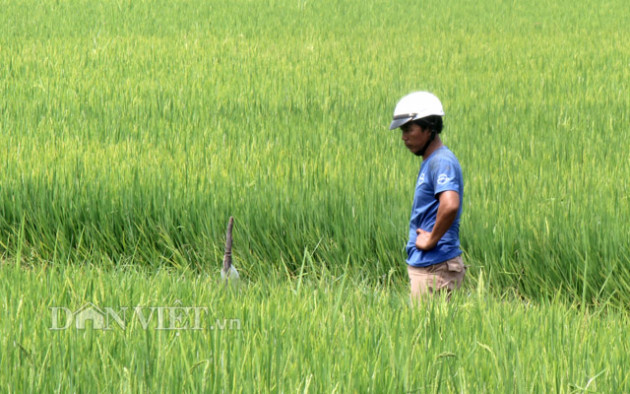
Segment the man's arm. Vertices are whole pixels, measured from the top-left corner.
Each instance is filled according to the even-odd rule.
[[[459,194],[455,191],[448,190],[439,194],[439,205],[437,213],[436,222],[431,232],[428,232],[421,229],[416,230],[418,235],[415,244],[418,249],[426,251],[433,249],[437,244],[453,223],[457,216],[457,214],[460,204]]]

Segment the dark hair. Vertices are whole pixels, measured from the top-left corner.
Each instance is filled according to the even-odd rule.
[[[414,121],[412,122],[424,129],[436,130],[434,131],[439,134],[443,128],[443,121],[441,116],[436,115],[432,115]]]

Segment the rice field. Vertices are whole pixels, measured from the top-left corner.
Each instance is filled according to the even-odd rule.
[[[185,391],[437,392],[628,391],[626,328],[630,298],[630,162],[627,158],[630,110],[630,31],[625,1],[600,2],[531,0],[521,2],[448,0],[411,6],[403,1],[182,1],[0,0],[0,391]],[[421,161],[406,151],[398,133],[386,130],[397,99],[414,90],[431,90],[442,100],[446,113],[443,140],[458,157],[465,172],[465,197],[460,236],[469,272],[463,291],[451,302],[414,309],[408,305],[404,251],[413,187]],[[207,315],[239,320],[240,330],[150,330],[135,322],[125,329],[51,330],[53,307],[75,311],[87,303],[97,307],[174,306],[210,308]],[[227,217],[234,216],[234,259],[243,279],[236,290],[218,283]]]
[[[533,304],[513,298],[500,301],[488,295],[483,285],[468,293],[459,293],[446,305],[441,299],[423,308],[409,308],[406,288],[392,284],[376,285],[357,278],[350,268],[348,275],[333,276],[316,266],[305,268],[301,281],[272,276],[250,283],[245,287],[226,290],[214,279],[188,271],[104,271],[96,267],[73,267],[42,271],[2,270],[0,302],[11,318],[0,321],[1,339],[0,371],[3,392],[379,392],[626,392],[630,385],[627,369],[630,359],[628,314],[601,310],[586,311],[554,301]],[[76,320],[68,319],[61,312],[57,323],[52,322],[50,306],[61,305],[75,312],[87,301],[118,311],[129,306],[123,326],[112,320],[108,330],[76,328]],[[181,307],[208,308],[196,324],[194,312],[186,313],[174,326],[166,311],[165,324],[159,325],[156,315],[150,320],[148,306],[177,307],[179,300]],[[145,325],[130,311],[137,305],[144,307]]]

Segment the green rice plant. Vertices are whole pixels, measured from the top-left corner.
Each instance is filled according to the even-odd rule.
[[[299,272],[305,248],[313,251],[313,260],[334,272],[348,263],[374,283],[391,273],[404,278],[404,246],[413,186],[420,162],[405,151],[396,134],[385,131],[396,99],[414,89],[432,90],[443,100],[447,112],[444,139],[463,164],[466,186],[461,236],[473,284],[482,273],[498,295],[510,288],[526,299],[549,300],[559,292],[571,303],[627,305],[630,264],[627,144],[629,57],[625,3],[619,0],[601,1],[595,9],[587,3],[539,1],[507,4],[496,0],[431,2],[412,8],[400,1],[297,2],[81,1],[1,1],[0,25],[0,251],[5,261],[33,267],[63,260],[70,264],[105,262],[206,271],[207,263],[220,260],[226,218],[235,216],[235,259],[244,274],[256,279],[280,271]]]
[[[155,391],[305,392],[340,391],[381,392],[390,391],[473,392],[522,392],[627,391],[630,380],[628,374],[628,316],[609,307],[588,311],[555,299],[539,303],[523,302],[507,295],[502,299],[487,296],[488,287],[479,286],[471,292],[456,293],[449,304],[440,298],[419,308],[410,306],[406,284],[396,279],[379,287],[368,283],[349,266],[345,274],[335,276],[311,261],[307,252],[299,281],[279,274],[250,282],[239,288],[224,288],[217,275],[208,277],[190,271],[161,269],[157,271],[132,265],[125,268],[104,269],[91,265],[82,266],[61,264],[53,268],[0,269],[0,294],[1,320],[0,387],[3,392],[79,391],[120,392]],[[56,324],[52,315],[66,308],[74,314],[87,304],[119,313],[122,324],[110,319],[109,330],[100,330],[95,319],[78,329],[79,314],[68,317],[62,312]],[[174,321],[167,311],[160,326],[157,311],[150,315],[150,308],[180,308]],[[206,308],[197,324],[193,311],[182,312],[183,308]],[[138,307],[144,310],[144,324],[133,311]]]

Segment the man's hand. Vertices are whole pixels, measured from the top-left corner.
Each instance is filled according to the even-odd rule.
[[[427,251],[433,249],[437,244],[438,240],[432,239],[432,233],[421,229],[417,229],[417,236],[415,244],[416,248],[420,250]]]

